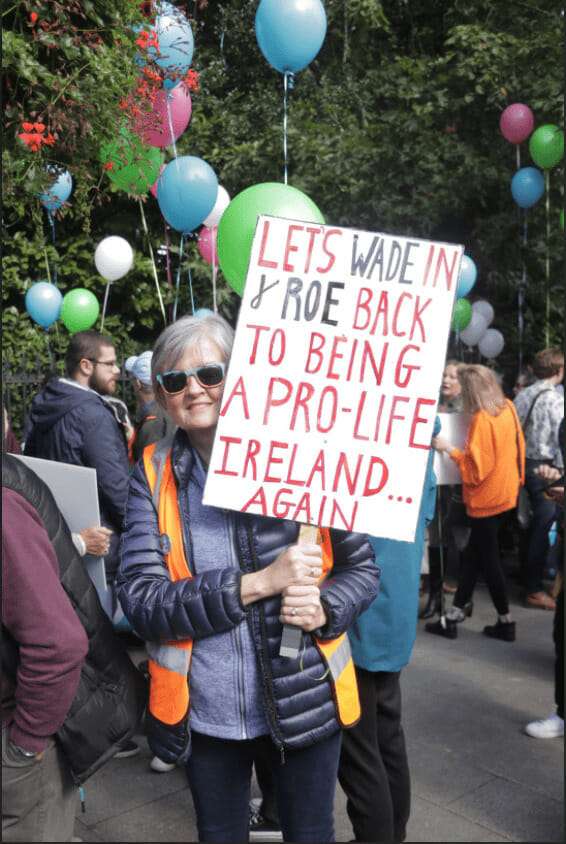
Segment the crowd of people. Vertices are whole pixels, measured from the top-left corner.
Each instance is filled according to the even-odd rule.
[[[72,335],[65,359],[66,376],[51,379],[33,401],[24,429],[24,455],[96,469],[101,524],[71,534],[47,486],[14,454],[20,450],[4,413],[3,464],[3,633],[12,647],[3,650],[3,672],[9,679],[2,697],[3,841],[71,841],[78,786],[110,759],[133,755],[140,749],[132,738],[143,720],[154,771],[165,774],[179,764],[185,767],[196,812],[199,841],[234,842],[277,836],[296,842],[334,841],[333,805],[337,781],[346,793],[348,813],[356,841],[403,842],[410,813],[410,770],[402,727],[400,673],[410,660],[419,616],[427,618],[426,631],[456,640],[459,625],[472,614],[477,576],[485,579],[497,616],[484,635],[511,643],[517,637],[500,550],[503,530],[517,537],[525,607],[555,611],[556,712],[525,727],[528,734],[542,739],[563,735],[563,589],[549,596],[543,583],[551,526],[556,521],[562,542],[563,468],[563,354],[555,348],[538,353],[531,371],[517,376],[514,401],[506,398],[496,373],[487,367],[446,361],[439,411],[470,414],[466,445],[457,449],[436,419],[414,543],[407,543],[321,528],[312,542],[301,538],[298,523],[204,506],[203,493],[233,341],[233,328],[219,315],[207,311],[178,320],[163,331],[153,349],[125,361],[137,402],[134,414],[115,395],[120,372],[113,340],[90,330]],[[113,606],[105,615],[81,560],[85,554],[102,555]],[[438,486],[433,469],[434,450],[446,453],[458,468],[462,484]],[[300,655],[294,660],[279,655],[283,624],[301,630]],[[145,647],[147,658],[139,671],[128,656],[123,633],[126,628]],[[511,522],[523,484],[529,501],[529,525],[521,531]],[[428,599],[418,612],[424,557],[428,557]],[[262,791],[261,803],[249,802],[253,767]]]

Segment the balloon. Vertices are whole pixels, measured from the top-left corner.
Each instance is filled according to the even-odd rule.
[[[124,238],[117,236],[110,236],[103,239],[98,245],[95,251],[94,262],[99,274],[109,282],[115,281],[127,274],[133,265],[134,256],[131,246]]]
[[[192,105],[189,89],[181,82],[169,91],[165,90],[158,91],[150,112],[143,112],[137,116],[134,122],[134,130],[140,137],[143,142],[149,146],[162,148],[172,145],[183,133],[187,127],[191,117]]]
[[[324,224],[324,218],[320,210],[308,196],[297,189],[280,183],[261,183],[250,187],[241,192],[232,200],[222,216],[218,228],[218,255],[220,268],[231,287],[241,296],[244,289],[250,254],[258,216],[263,214]]]
[[[456,294],[459,299],[465,296],[471,291],[475,284],[477,276],[477,269],[473,260],[467,255],[463,255],[459,273]]]
[[[482,315],[488,327],[491,324],[494,318],[494,310],[490,303],[485,300],[479,300],[474,302],[472,306],[472,310]]]
[[[204,225],[199,234],[198,242],[197,244],[199,252],[204,261],[211,265],[214,263],[218,268],[217,237],[217,227],[208,228]]]
[[[479,351],[484,357],[492,359],[498,356],[503,349],[505,344],[503,335],[496,329],[488,328],[478,344]]]
[[[68,330],[72,333],[87,330],[93,326],[97,319],[99,314],[99,305],[98,301],[92,292],[83,288],[79,288],[69,291],[63,298],[61,312],[61,319]]]
[[[157,198],[161,212],[171,227],[185,234],[197,228],[212,211],[217,197],[218,189],[217,177],[209,164],[200,158],[192,156],[183,156],[175,159],[167,164],[158,181]]]
[[[175,6],[168,4],[166,6],[162,5],[154,26],[159,45],[159,51],[152,47],[148,48],[147,53],[163,71],[166,78],[169,82],[174,84],[185,76],[191,65],[194,49],[194,40],[192,31],[188,20]]]
[[[33,283],[26,293],[25,300],[26,311],[33,320],[42,327],[46,329],[58,319],[61,310],[62,296],[58,288],[54,285],[45,281]]]
[[[470,322],[472,314],[472,308],[470,303],[466,298],[461,298],[456,300],[452,316],[452,327],[454,330],[461,331],[467,327]]]
[[[472,312],[471,319],[468,325],[460,334],[460,338],[467,346],[471,347],[477,344],[487,329],[487,324],[485,319],[478,311],[474,311],[472,306]]]
[[[529,151],[534,162],[543,169],[549,169],[555,166],[562,160],[564,153],[564,133],[558,126],[551,124],[546,124],[536,129],[529,141]]]
[[[301,71],[317,56],[325,37],[327,24],[325,11],[321,0],[261,0],[255,16],[255,28],[257,41],[261,51],[269,63],[281,73]]]
[[[500,130],[505,139],[514,144],[518,144],[527,139],[533,130],[534,126],[534,116],[532,111],[527,105],[520,103],[516,103],[507,107],[502,113],[500,119]]]
[[[150,191],[155,198],[157,199],[157,190],[159,182],[159,179],[164,170],[166,165],[162,164],[160,168],[159,175],[158,177],[153,184],[150,189]]]
[[[73,184],[72,178],[69,172],[61,169],[50,164],[46,170],[57,177],[55,179],[46,192],[39,195],[40,200],[45,209],[51,211],[58,210],[70,196],[72,190]]]
[[[146,193],[158,177],[163,155],[157,148],[145,146],[137,136],[123,126],[119,132],[117,138],[103,145],[100,151],[100,159],[108,173],[110,180],[119,188],[131,194],[138,195]]]
[[[512,195],[517,205],[522,208],[530,208],[541,198],[544,192],[544,177],[539,169],[532,167],[525,167],[518,170],[513,177],[511,183],[511,189]]]
[[[230,202],[230,196],[223,186],[219,185],[217,197],[215,204],[211,212],[204,220],[204,225],[209,228],[217,226],[224,211]]]

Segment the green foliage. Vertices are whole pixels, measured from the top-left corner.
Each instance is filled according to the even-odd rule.
[[[526,357],[545,344],[546,270],[549,261],[550,342],[561,343],[561,242],[557,211],[563,204],[562,165],[550,173],[549,238],[544,200],[528,213],[528,243],[523,247],[524,218],[511,199],[510,182],[516,166],[515,151],[498,133],[500,111],[512,102],[527,102],[535,112],[536,124],[563,124],[561,17],[556,3],[544,0],[513,5],[485,0],[325,0],[329,29],[319,57],[296,78],[289,104],[289,183],[307,192],[331,223],[463,243],[480,271],[471,299],[484,296],[491,301],[507,342],[500,365],[511,371],[517,362],[517,289],[524,259],[528,277],[525,317]],[[4,190],[4,359],[14,365],[38,354],[46,366],[45,337],[24,312],[25,285],[47,277],[46,258],[62,292],[81,285],[93,290],[102,304],[105,283],[96,274],[92,258],[97,242],[110,233],[127,237],[137,254],[134,270],[112,287],[105,329],[114,336],[123,355],[151,345],[163,325],[137,201],[112,187],[98,160],[101,144],[115,137],[122,117],[118,104],[137,78],[131,26],[142,21],[138,0],[38,0],[23,0],[4,13],[3,66],[5,79]],[[283,179],[282,128],[282,76],[267,65],[256,44],[254,30],[255,0],[190,3],[196,48],[193,66],[200,74],[200,92],[194,95],[192,123],[177,144],[177,153],[201,156],[211,164],[232,197],[249,185]],[[144,205],[165,299],[170,307],[177,272],[179,234],[166,231],[156,203],[150,195]],[[68,206],[57,215],[55,245],[36,195],[46,182],[44,166],[49,160],[69,168],[76,184]],[[211,306],[211,270],[200,260],[193,240],[186,246],[181,275],[181,314],[189,310],[188,273],[190,267],[197,306]],[[25,120],[44,122],[57,137],[54,146],[33,154],[17,137]],[[238,301],[219,276],[219,302],[224,313],[235,317]],[[53,350],[60,356],[66,344],[65,328],[59,327],[59,339],[51,330]],[[171,244],[169,281],[164,258],[157,253],[168,237]],[[530,163],[527,144],[521,145],[522,164]],[[30,12],[40,15],[36,25],[30,26]]]

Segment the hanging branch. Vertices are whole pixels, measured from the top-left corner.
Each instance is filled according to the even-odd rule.
[[[146,236],[151,260],[153,273],[156,286],[157,293],[162,314],[165,326],[167,324],[166,313],[160,288],[155,260],[149,233],[141,199],[138,199],[143,228]]]

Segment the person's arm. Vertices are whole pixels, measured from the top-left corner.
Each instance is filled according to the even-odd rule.
[[[39,753],[44,750],[48,738],[56,732],[63,723],[76,693],[82,664],[88,648],[88,641],[84,630],[59,580],[58,565],[52,545],[37,513],[29,503],[16,493],[3,489],[3,513],[4,527],[2,541],[3,550],[2,569],[3,574],[2,623],[19,647],[19,658],[16,680],[16,707],[9,734],[12,743],[31,752]]]
[[[472,486],[477,486],[492,472],[495,466],[496,458],[493,445],[492,433],[488,422],[484,416],[478,413],[472,421],[465,449],[463,450],[450,446],[448,453],[451,459],[458,465],[463,483]]]
[[[89,404],[89,410],[92,415],[83,436],[83,464],[96,469],[98,490],[101,506],[108,515],[118,532],[122,531],[128,493],[129,471],[128,459],[124,439],[111,410],[101,404],[94,408]]]

